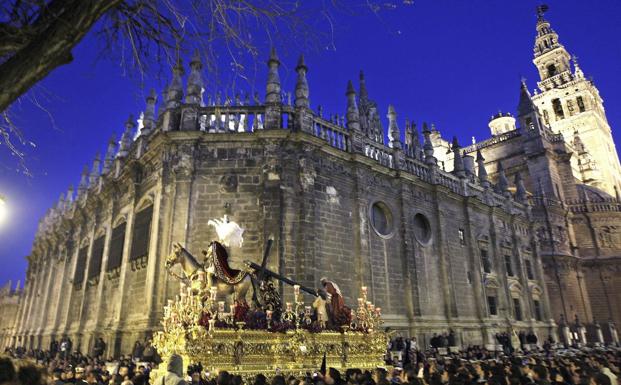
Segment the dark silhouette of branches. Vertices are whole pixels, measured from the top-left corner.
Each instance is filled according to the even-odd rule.
[[[248,54],[254,57],[258,55],[257,44],[283,38],[298,39],[307,43],[333,32],[329,29],[317,28],[317,20],[322,19],[332,27],[331,10],[350,10],[352,6],[344,0],[108,0],[7,0],[0,3],[0,112],[3,118],[0,122],[0,144],[4,144],[12,153],[23,161],[23,155],[14,143],[26,143],[24,136],[10,118],[9,107],[55,69],[73,61],[72,50],[87,34],[92,33],[101,38],[103,55],[120,55],[123,66],[144,73],[150,64],[157,63],[171,66],[178,60],[180,53],[192,48],[199,48],[209,71],[215,69],[216,61],[229,54],[233,68],[242,68],[239,56]],[[359,2],[353,0],[352,4],[361,3],[374,13],[391,2],[370,0]]]

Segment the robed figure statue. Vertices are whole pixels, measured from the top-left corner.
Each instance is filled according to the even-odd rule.
[[[329,323],[331,327],[339,327],[350,324],[351,320],[351,309],[345,305],[343,296],[337,284],[324,277],[320,281],[325,291],[328,295],[328,309]]]

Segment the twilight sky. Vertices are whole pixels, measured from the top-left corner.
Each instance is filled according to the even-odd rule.
[[[276,45],[282,62],[281,73],[284,90],[292,91],[295,80],[294,70],[298,54],[305,51],[312,109],[322,104],[325,114],[343,113],[346,107],[345,88],[349,78],[357,82],[359,69],[365,70],[370,96],[377,101],[384,116],[389,103],[394,104],[402,130],[406,117],[416,122],[433,122],[446,138],[458,135],[461,143],[469,143],[472,135],[481,140],[489,136],[488,118],[500,109],[514,113],[517,104],[520,76],[526,77],[530,90],[534,88],[538,79],[532,60],[536,18],[535,13],[536,1],[448,0],[414,0],[412,5],[382,11],[379,17],[368,12],[352,16],[336,14],[332,41],[314,50],[294,45]],[[91,165],[96,152],[105,152],[107,140],[113,134],[119,137],[128,114],[138,115],[144,108],[144,97],[153,86],[160,95],[168,75],[140,78],[126,74],[117,60],[98,57],[100,44],[90,35],[74,51],[75,61],[54,71],[30,95],[43,109],[37,107],[25,98],[14,110],[15,121],[37,148],[27,149],[27,164],[34,176],[28,177],[16,171],[17,164],[5,148],[0,146],[0,194],[5,195],[10,217],[0,224],[0,286],[10,279],[23,279],[26,268],[25,256],[29,254],[38,221],[70,184],[77,185],[83,165]],[[585,76],[592,76],[603,98],[617,147],[621,146],[621,78],[621,2],[614,0],[583,1],[579,0],[547,0],[551,10],[545,15],[570,53],[577,55]],[[258,73],[247,81],[238,80],[241,89],[252,90],[252,86],[264,96],[266,65],[269,43],[265,42]],[[227,61],[220,64],[224,75],[231,65]],[[215,93],[208,82],[206,93]]]

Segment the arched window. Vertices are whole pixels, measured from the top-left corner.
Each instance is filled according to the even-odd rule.
[[[538,299],[534,299],[536,300],[533,300],[534,316],[537,321],[541,321],[542,319],[541,305],[539,300]]]
[[[130,257],[130,261],[149,256],[148,255],[149,244],[150,238],[150,231],[153,212],[153,206],[151,205],[138,212],[135,217]]]
[[[553,99],[552,102],[553,109],[557,118],[562,119],[564,118],[564,113],[562,105],[560,99],[556,98],[557,99]]]
[[[513,308],[514,312],[515,320],[520,321],[523,319],[522,314],[521,303],[519,298],[514,297],[513,299],[512,297],[513,303]]]
[[[101,266],[103,255],[104,250],[105,234],[95,240],[93,247],[91,258],[91,261],[89,265],[88,280],[90,280],[98,277],[101,270]]]
[[[546,67],[548,72],[548,77],[551,77],[557,74],[557,70],[555,65],[553,64],[551,64]]]
[[[121,265],[123,254],[123,250],[125,238],[126,228],[126,222],[122,222],[115,227],[112,231],[106,271],[110,271],[119,268]]]
[[[78,254],[78,258],[76,262],[76,268],[74,277],[73,281],[74,285],[79,287],[84,281],[86,265],[88,249],[88,242],[86,242],[79,250]]]

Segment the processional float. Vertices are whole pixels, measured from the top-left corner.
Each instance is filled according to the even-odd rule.
[[[222,220],[210,220],[209,224],[215,226],[219,241],[212,242],[204,253],[205,262],[201,263],[177,242],[166,262],[168,272],[181,281],[179,294],[165,305],[161,331],[155,333],[153,342],[164,362],[173,354],[182,355],[185,366],[199,364],[207,371],[215,372],[223,370],[249,377],[261,373],[268,375],[277,372],[299,376],[318,369],[325,359],[326,366],[340,369],[353,368],[373,368],[382,364],[389,336],[381,330],[381,309],[374,306],[367,298],[367,287],[362,287],[355,312],[344,306],[337,284],[322,279],[323,288],[318,290],[306,287],[265,267],[272,242],[268,240],[261,265],[246,260],[244,270],[235,270],[228,265],[228,249],[232,244],[241,246],[243,229],[225,216]],[[294,301],[283,304],[274,279],[293,287]],[[303,292],[313,297],[312,307],[304,301]],[[172,266],[181,265],[183,273],[176,274]]]

